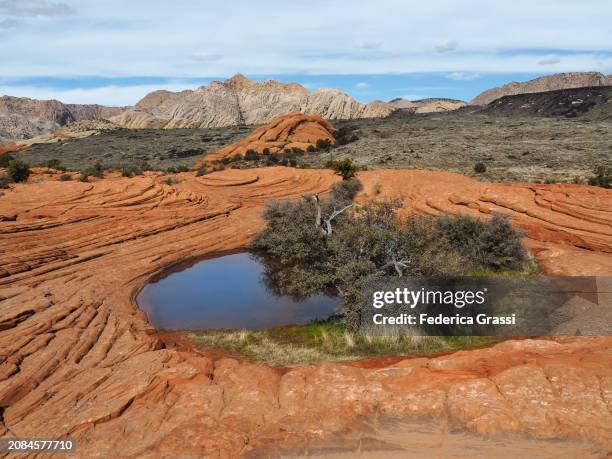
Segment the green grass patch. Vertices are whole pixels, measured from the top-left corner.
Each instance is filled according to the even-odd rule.
[[[500,337],[444,337],[402,336],[381,337],[363,336],[350,332],[344,323],[338,319],[298,326],[283,326],[260,331],[234,330],[221,330],[197,332],[186,332],[187,337],[199,346],[203,347],[224,349],[237,356],[251,360],[286,366],[316,363],[323,361],[336,361],[389,356],[402,356],[419,355],[486,346],[500,341]]]

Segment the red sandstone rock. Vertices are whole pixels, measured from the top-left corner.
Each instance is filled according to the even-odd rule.
[[[52,175],[36,174],[42,183],[14,184],[0,199],[0,215],[15,216],[7,221],[0,218],[0,407],[0,433],[10,437],[73,437],[80,457],[136,456],[141,457],[188,456],[235,457],[274,446],[274,450],[305,442],[336,438],[382,421],[423,415],[454,428],[489,436],[512,435],[525,437],[586,440],[603,454],[612,448],[612,337],[577,337],[553,340],[512,340],[484,349],[458,352],[435,358],[404,359],[379,367],[334,363],[298,367],[282,372],[268,366],[228,359],[214,361],[198,353],[163,349],[156,333],[134,303],[134,295],[152,276],[177,261],[242,247],[263,226],[260,214],[265,201],[328,190],[337,178],[331,171],[278,168],[224,171],[196,178],[193,173],[177,174],[181,181],[168,186],[160,175],[150,173],[130,179],[116,175],[89,183],[55,181]],[[380,182],[382,196],[404,196],[404,212],[438,213],[463,211],[484,216],[496,211],[511,212],[517,225],[529,231],[525,239],[546,271],[556,273],[611,274],[610,191],[584,186],[487,184],[449,173],[387,170],[360,173],[367,195]]]
[[[227,157],[232,157],[237,154],[244,155],[247,150],[253,150],[261,154],[266,147],[270,153],[275,153],[288,148],[299,148],[305,151],[310,145],[314,146],[318,140],[327,140],[334,144],[335,140],[332,134],[335,130],[334,126],[328,121],[317,115],[306,115],[298,113],[289,113],[275,119],[268,124],[257,129],[240,141],[209,154],[205,157],[204,162],[209,162]]]

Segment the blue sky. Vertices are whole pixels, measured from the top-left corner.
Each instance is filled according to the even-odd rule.
[[[313,90],[319,87],[338,87],[362,101],[434,97],[470,99],[485,89],[512,81],[524,81],[541,75],[567,71],[595,71],[612,74],[612,3],[608,1],[518,0],[511,2],[431,0],[427,2],[398,0],[356,0],[230,1],[107,1],[0,0],[0,94],[57,99],[72,103],[133,104],[153,89],[179,90],[192,88],[240,72],[255,80],[275,79],[298,82]]]

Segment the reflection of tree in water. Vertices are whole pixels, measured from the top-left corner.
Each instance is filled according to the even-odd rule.
[[[313,295],[320,294],[328,296],[337,296],[337,292],[334,287],[330,283],[330,277],[326,270],[319,270],[317,267],[310,269],[304,267],[283,265],[280,261],[262,253],[253,253],[252,257],[256,260],[263,266],[262,281],[269,292],[276,296],[287,296],[291,298],[295,301],[301,301]]]

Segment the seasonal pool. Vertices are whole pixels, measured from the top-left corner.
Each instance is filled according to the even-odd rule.
[[[336,296],[314,295],[304,299],[297,299],[276,293],[264,282],[265,268],[258,258],[252,254],[244,252],[201,261],[180,271],[169,273],[164,277],[146,285],[137,297],[138,306],[146,313],[151,324],[160,330],[191,330],[236,329],[259,330],[282,325],[305,324],[317,319],[325,319],[337,312],[340,301]]]

